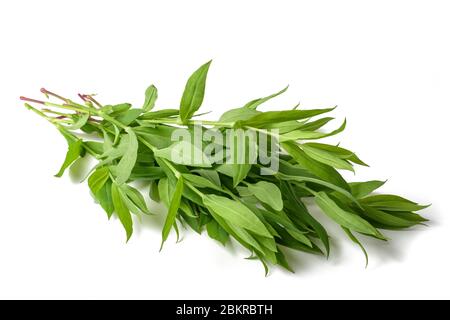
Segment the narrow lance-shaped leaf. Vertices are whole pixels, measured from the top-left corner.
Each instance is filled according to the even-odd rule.
[[[344,227],[342,227],[342,228],[349,238],[352,241],[359,246],[363,253],[365,257],[366,263],[366,268],[367,268],[369,261],[368,255],[366,250],[359,240],[358,240],[348,228]]]
[[[163,109],[161,110],[160,110],[148,112],[145,113],[140,116],[139,119],[146,120],[150,120],[168,118],[173,117],[179,115],[179,110],[177,109]]]
[[[305,153],[313,159],[320,162],[335,168],[338,169],[343,169],[348,170],[354,172],[353,166],[347,161],[336,156],[332,153],[321,149],[318,149],[309,145],[301,145],[301,147]]]
[[[286,150],[294,159],[297,162],[302,166],[324,181],[329,182],[345,190],[350,191],[350,188],[347,183],[341,175],[333,168],[329,166],[316,161],[310,157],[293,142],[285,142],[281,144],[282,148]]]
[[[244,107],[245,108],[251,109],[254,110],[260,105],[278,96],[287,91],[287,90],[289,86],[286,86],[286,87],[278,92],[268,96],[261,98],[255,99],[247,103]]]
[[[127,241],[129,240],[133,232],[133,227],[132,218],[129,210],[124,200],[124,196],[121,192],[119,185],[113,181],[111,188],[111,192],[112,200],[114,207],[115,211],[117,214],[126,232],[127,237]]]
[[[335,119],[332,117],[326,117],[313,121],[305,123],[298,129],[301,129],[303,131],[313,131],[317,130],[321,128],[329,122]]]
[[[222,192],[223,192],[223,189],[208,179],[201,176],[190,174],[183,174],[183,177],[188,181],[192,183],[195,187],[202,188],[208,188]]]
[[[235,135],[230,139],[234,139],[233,145],[234,151],[232,154],[232,163],[228,165],[230,165],[232,169],[233,185],[235,187],[239,185],[247,176],[252,167],[253,164],[255,164],[258,156],[258,147],[257,142],[255,137],[251,135],[247,137],[247,133],[252,131],[236,131]]]
[[[142,213],[146,214],[150,214],[150,212],[148,208],[144,198],[140,192],[136,189],[128,185],[123,184],[122,189],[123,191],[127,197]]]
[[[383,235],[367,221],[357,215],[346,211],[339,207],[326,193],[322,192],[318,192],[315,196],[315,200],[317,204],[323,211],[326,214],[337,223],[342,226],[351,230],[361,233],[373,236],[380,239],[385,239]]]
[[[246,107],[240,107],[242,108],[231,109],[222,114],[223,115],[219,118],[219,122],[226,123],[233,123],[239,121],[247,120],[253,117],[258,114],[260,114],[260,112],[252,109],[244,108]]]
[[[185,122],[191,118],[194,114],[200,107],[203,101],[204,97],[206,82],[207,75],[211,62],[209,61],[194,72],[187,81],[185,89],[181,100],[180,107],[180,117],[184,124]]]
[[[97,200],[101,206],[105,211],[107,213],[108,219],[111,218],[112,215],[114,211],[114,207],[112,197],[112,184],[111,180],[107,180],[101,189],[94,195]]]
[[[322,179],[313,178],[305,176],[294,176],[286,175],[278,172],[277,177],[279,178],[286,181],[291,181],[293,182],[297,185],[301,187],[304,183],[308,182],[319,185],[319,186],[323,186],[332,190],[336,191],[340,194],[341,194],[347,198],[351,201],[359,206],[359,204],[356,198],[349,192],[347,190],[333,184],[329,182],[321,180]]]
[[[353,152],[344,148],[337,146],[320,143],[312,142],[311,142],[309,143],[303,144],[305,145],[326,151],[332,153],[341,158],[352,162],[363,166],[369,166],[364,162]]]
[[[174,192],[171,199],[166,220],[163,227],[162,234],[162,241],[160,251],[162,248],[164,243],[167,239],[171,229],[174,225],[177,214],[179,208],[184,186],[183,178],[181,175],[178,179]]]
[[[223,197],[215,195],[204,195],[203,200],[205,205],[208,209],[213,211],[220,216],[225,220],[235,225],[253,232],[259,235],[271,238],[272,236],[261,221],[259,220],[257,216],[244,205],[240,202]]]
[[[329,236],[325,228],[311,215],[306,207],[302,201],[298,198],[289,182],[281,181],[281,185],[283,196],[288,199],[289,199],[288,204],[290,204],[295,214],[301,216],[307,224],[311,226],[314,230],[319,238],[322,242],[325,247],[326,255],[329,256],[330,250]]]
[[[102,111],[110,114],[110,115],[114,117],[121,113],[125,112],[130,109],[131,109],[132,105],[129,103],[120,103],[122,104],[112,105],[107,105],[101,108]]]
[[[258,114],[247,120],[241,121],[240,124],[242,126],[261,128],[269,124],[280,122],[284,122],[292,120],[298,120],[308,118],[325,113],[332,111],[335,108],[329,108],[325,109],[298,110],[276,111],[271,111],[265,112]]]
[[[69,133],[64,131],[60,131],[66,139],[68,144],[68,151],[67,151],[65,159],[59,171],[55,176],[57,177],[61,177],[64,173],[67,168],[79,158],[82,153],[83,149],[82,147],[83,141],[73,136]]]
[[[374,181],[358,182],[349,183],[349,185],[351,189],[351,193],[357,198],[362,198],[370,194],[377,189],[384,185],[386,181],[382,181],[372,180]]]
[[[407,228],[423,222],[417,221],[413,221],[407,220],[397,216],[385,212],[368,206],[364,206],[362,212],[363,216],[369,219],[377,222],[383,224],[381,225],[387,226],[393,228]]]
[[[381,209],[385,209],[391,211],[419,211],[429,206],[427,205],[420,205],[416,203],[396,195],[373,195],[364,198],[360,200],[363,204]]]
[[[116,168],[117,178],[116,176],[116,181],[118,184],[122,184],[126,182],[130,176],[134,166],[136,162],[138,149],[138,142],[135,132],[130,128],[126,129],[128,139],[128,143],[126,147],[127,147],[124,154]]]
[[[286,141],[307,140],[311,140],[320,139],[336,135],[340,133],[345,130],[346,124],[346,120],[344,120],[340,127],[335,130],[331,132],[327,133],[312,131],[306,131],[301,129],[292,131],[284,134],[280,135],[279,140],[282,141]]]

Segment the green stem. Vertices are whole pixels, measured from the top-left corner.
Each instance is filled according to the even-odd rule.
[[[146,123],[161,124],[166,124],[187,125],[207,125],[232,128],[234,124],[235,123],[227,122],[214,121],[204,120],[188,120],[187,123],[183,123],[180,119],[167,119],[162,118],[164,119],[159,119],[141,120]]]
[[[47,106],[59,108],[63,109],[70,110],[82,113],[90,113],[90,109],[83,106],[82,107],[84,108],[79,108],[78,106],[74,106],[70,104],[62,104],[64,105],[49,102],[45,102],[46,107]]]
[[[260,132],[273,137],[278,139],[279,138],[278,134],[273,133],[265,129],[261,129],[247,126],[244,128],[258,132]]]

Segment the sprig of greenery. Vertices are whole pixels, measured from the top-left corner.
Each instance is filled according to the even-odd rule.
[[[372,193],[383,185],[384,181],[347,182],[337,170],[354,171],[354,165],[368,166],[355,153],[342,147],[313,141],[338,134],[345,129],[346,121],[335,130],[327,133],[319,130],[334,118],[328,117],[316,118],[335,109],[333,108],[306,110],[295,108],[290,110],[260,112],[257,107],[285,92],[287,87],[277,93],[250,101],[242,107],[226,111],[218,121],[193,120],[203,101],[210,61],[194,72],[187,82],[179,108],[154,110],[158,95],[157,88],[152,84],[145,92],[145,98],[142,108],[133,108],[130,104],[104,105],[97,101],[93,95],[79,94],[82,104],[41,88],[48,99],[55,98],[59,103],[21,97],[26,107],[53,124],[68,142],[68,149],[65,159],[56,176],[61,177],[74,162],[88,154],[99,160],[89,175],[88,184],[94,198],[110,217],[116,213],[125,230],[127,242],[133,234],[133,215],[152,214],[141,192],[130,185],[135,181],[147,182],[151,199],[163,202],[169,211],[162,232],[161,248],[173,228],[179,234],[179,225],[187,225],[200,234],[205,228],[209,236],[225,246],[232,238],[250,251],[252,256],[260,260],[268,271],[267,264],[278,265],[292,271],[283,253],[283,247],[310,253],[330,255],[329,235],[326,230],[310,213],[304,202],[305,198],[312,198],[324,214],[341,226],[345,234],[367,254],[355,233],[387,241],[379,229],[398,230],[408,228],[428,221],[416,213],[426,207],[396,195]],[[192,132],[199,126],[204,130],[211,129],[220,134],[228,127],[262,134],[282,147],[278,171],[268,175],[260,175],[258,169],[271,169],[257,158],[255,162],[220,164],[206,156],[201,156],[201,162],[188,159],[181,163],[173,158],[174,151],[181,145],[171,139],[172,133],[180,127]],[[264,142],[258,139],[255,145],[244,141],[244,150],[259,149]],[[41,110],[30,104],[43,105]],[[192,145],[196,152],[203,152]]]

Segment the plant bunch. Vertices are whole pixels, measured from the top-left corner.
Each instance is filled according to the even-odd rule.
[[[163,227],[161,248],[173,228],[178,236],[180,226],[188,226],[200,234],[205,230],[210,237],[225,245],[232,238],[251,252],[251,257],[260,260],[267,270],[269,264],[278,265],[292,271],[282,251],[284,247],[309,253],[329,256],[330,238],[327,231],[309,211],[304,200],[311,198],[325,215],[339,225],[351,241],[360,246],[367,257],[366,253],[357,235],[372,237],[384,241],[388,240],[380,230],[401,230],[427,221],[415,212],[426,207],[396,195],[372,193],[383,185],[384,181],[347,182],[338,170],[354,171],[354,165],[368,166],[355,153],[343,147],[316,141],[343,132],[346,122],[330,133],[320,130],[334,118],[321,116],[335,108],[305,110],[297,107],[282,111],[258,111],[259,106],[285,92],[287,88],[269,96],[253,100],[241,107],[226,111],[218,121],[198,120],[198,111],[203,101],[210,61],[195,71],[188,80],[178,109],[154,109],[159,94],[154,84],[147,88],[142,108],[134,108],[128,103],[106,105],[98,102],[94,95],[79,94],[80,103],[43,89],[48,101],[20,97],[27,107],[53,124],[68,142],[68,150],[64,161],[56,177],[60,176],[79,159],[89,155],[98,161],[88,175],[88,184],[92,195],[109,217],[116,214],[125,229],[127,242],[133,233],[133,215],[152,214],[147,204],[146,197],[136,186],[135,182],[146,185],[151,200],[163,203],[167,208],[167,216]],[[222,162],[223,154],[219,151],[227,148],[225,134],[228,129],[259,134],[257,139],[237,139],[233,136],[234,157],[243,155],[244,161]],[[173,141],[174,133],[182,128],[196,137],[196,130],[201,133],[200,146],[192,141]],[[266,149],[268,145],[276,145],[277,149],[269,149],[268,155],[277,157],[277,168],[270,167],[256,151]],[[212,143],[215,151],[207,154],[202,147],[208,142],[204,139],[204,131],[223,138]],[[177,156],[181,145],[198,156]]]

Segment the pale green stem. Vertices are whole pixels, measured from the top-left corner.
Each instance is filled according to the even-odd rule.
[[[160,119],[142,120],[142,121],[147,123],[162,124],[166,124],[187,125],[207,125],[232,128],[234,124],[235,123],[225,122],[214,121],[202,120],[190,120],[186,122],[188,123],[183,123],[180,119],[176,118],[178,119]]]

